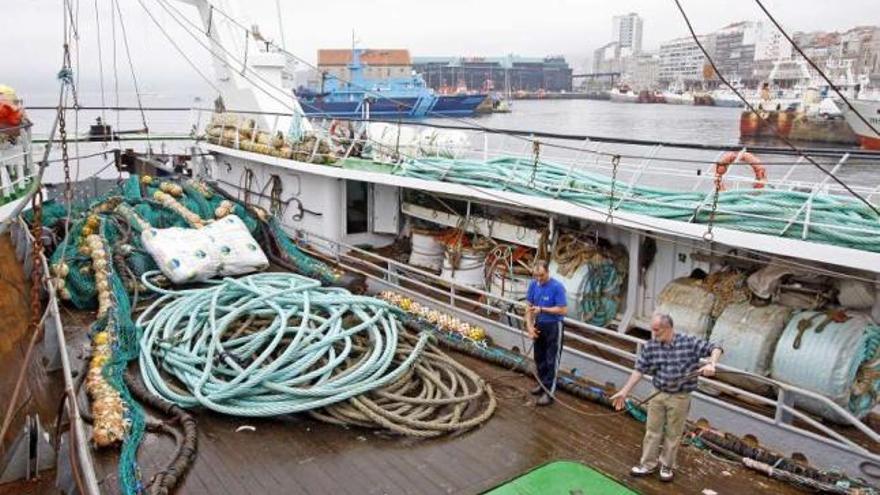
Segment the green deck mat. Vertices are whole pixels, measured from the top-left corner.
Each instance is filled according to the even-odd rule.
[[[489,491],[484,495],[617,495],[629,495],[638,493],[629,489],[610,478],[580,463],[567,461],[556,461],[544,465]]]

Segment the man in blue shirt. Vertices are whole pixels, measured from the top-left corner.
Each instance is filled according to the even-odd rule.
[[[567,312],[566,290],[560,282],[550,277],[546,262],[537,260],[533,269],[534,280],[530,282],[526,297],[528,304],[526,311],[525,322],[529,337],[534,340],[534,358],[540,383],[530,392],[534,395],[539,395],[536,405],[543,406],[551,404],[555,393],[558,369],[563,343],[563,320]]]

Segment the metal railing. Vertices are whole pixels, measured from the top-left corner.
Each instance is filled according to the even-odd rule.
[[[32,158],[32,138],[31,134],[32,124],[29,123],[15,128],[8,128],[0,130],[0,204],[16,199],[25,191],[28,184],[37,171]],[[18,136],[12,137],[12,132],[16,132]]]
[[[96,495],[100,494],[87,434],[87,429],[79,410],[79,404],[71,367],[67,342],[60,313],[58,300],[47,258],[41,253],[39,267],[42,271],[43,288],[48,298],[41,321],[46,329],[43,336],[43,348],[51,351],[47,354],[56,354],[48,358],[50,362],[57,359],[60,363],[65,393],[68,398],[65,404],[73,433],[68,441],[75,441],[74,447],[76,459],[70,459],[71,463],[76,462],[83,486],[77,488],[84,490],[87,495]],[[18,243],[25,243],[29,246],[33,246],[33,237],[27,224],[23,218],[19,217],[15,220],[19,230]],[[25,268],[29,265],[31,255],[30,247],[25,250],[24,261]],[[50,328],[55,331],[49,333]]]
[[[830,182],[830,175],[819,171],[802,159],[786,155],[768,155],[767,167],[772,169],[765,186],[770,189],[803,192],[803,196],[789,196],[783,200],[794,206],[785,208],[768,205],[759,209],[713,204],[715,164],[724,151],[735,147],[714,147],[678,149],[662,144],[633,144],[584,140],[574,145],[559,138],[535,145],[530,136],[504,134],[490,130],[459,130],[468,137],[459,149],[425,149],[417,134],[409,132],[406,144],[401,142],[402,128],[432,125],[423,123],[383,123],[391,135],[372,140],[364,129],[368,122],[348,121],[345,125],[355,125],[354,133],[336,146],[330,155],[342,158],[342,167],[359,166],[346,160],[355,148],[372,150],[371,161],[385,164],[390,174],[410,159],[438,157],[485,160],[497,157],[520,158],[525,163],[540,159],[569,171],[559,182],[555,197],[564,192],[566,196],[599,199],[614,192],[603,192],[600,186],[572,184],[567,179],[575,170],[614,180],[621,193],[619,197],[613,197],[608,212],[609,216],[622,209],[650,217],[653,211],[663,211],[671,205],[657,192],[634,194],[636,187],[674,192],[697,192],[703,195],[703,202],[693,212],[691,221],[695,221],[699,212],[711,208],[717,215],[740,219],[748,224],[742,230],[762,229],[764,235],[793,236],[789,230],[796,229],[805,240],[810,232],[824,232],[837,241],[822,241],[849,246],[848,240],[866,232],[866,227],[873,235],[878,232],[857,223],[836,222],[826,214],[822,217],[812,216],[814,200],[821,196],[834,196],[851,199],[853,208],[859,208],[855,198],[841,186]],[[826,150],[818,160],[833,174],[859,167],[880,165],[880,154],[846,150],[835,152]],[[735,174],[750,168],[742,164],[724,177],[727,189],[751,189],[756,178]],[[312,118],[312,122],[319,136],[323,131],[326,142],[334,142],[328,128],[339,121]],[[875,194],[878,185],[862,183],[850,187],[862,197]],[[234,139],[219,144],[238,149],[242,146],[236,131]],[[681,199],[677,206],[685,216],[689,210],[691,199]],[[277,128],[280,117],[276,117],[276,125],[264,132],[285,135],[286,129]],[[314,149],[306,161],[314,161],[318,147],[315,140]],[[242,117],[263,115],[259,112],[241,112]],[[541,190],[534,193],[539,196],[553,195],[551,191]],[[765,225],[777,225],[777,231],[768,233]],[[739,156],[751,148],[737,145]],[[523,187],[527,184],[510,184]]]
[[[509,310],[524,304],[471,286],[463,286],[432,273],[351,245],[312,233],[300,230],[292,234],[307,245],[316,242],[332,250],[332,254],[323,256],[333,259],[345,268],[362,274],[374,280],[393,285],[395,289],[414,296],[433,294],[437,304],[455,312],[465,312],[471,318],[487,324],[507,326],[506,330],[522,336],[526,334],[520,329],[523,317]],[[723,373],[730,372],[772,387],[776,390],[776,397],[770,398],[719,380],[700,378],[702,384],[772,409],[766,415],[755,412],[704,394],[704,399],[729,408],[735,408],[737,413],[756,418],[768,419],[778,426],[827,442],[835,442],[860,452],[871,453],[866,448],[825,425],[791,403],[793,397],[805,397],[816,401],[846,420],[846,425],[854,428],[871,440],[876,448],[880,448],[880,435],[858,419],[851,412],[818,393],[752,373],[720,364],[716,367]],[[568,327],[598,334],[613,342],[635,347],[635,352],[630,352],[620,347],[570,332],[566,334],[566,339],[589,345],[632,363],[646,342],[635,337],[566,317],[565,322]],[[609,361],[585,351],[565,345],[564,350],[569,353],[596,360],[628,372],[632,371],[632,367]],[[791,425],[793,418],[802,421],[821,434]],[[473,307],[498,316],[493,319],[473,311]],[[421,292],[406,287],[401,281],[418,288]],[[506,318],[511,324],[504,324],[501,318]],[[487,301],[474,300],[474,295]],[[358,265],[369,267],[365,271]]]

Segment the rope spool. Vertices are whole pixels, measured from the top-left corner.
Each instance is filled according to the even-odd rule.
[[[424,268],[437,272],[442,268],[445,246],[438,238],[438,232],[430,230],[413,228],[411,238],[412,246],[408,263],[413,266]]]

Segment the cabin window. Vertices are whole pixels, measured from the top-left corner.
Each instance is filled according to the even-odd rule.
[[[366,233],[369,229],[368,221],[369,217],[368,206],[368,185],[366,182],[346,180],[346,233],[351,234]]]

